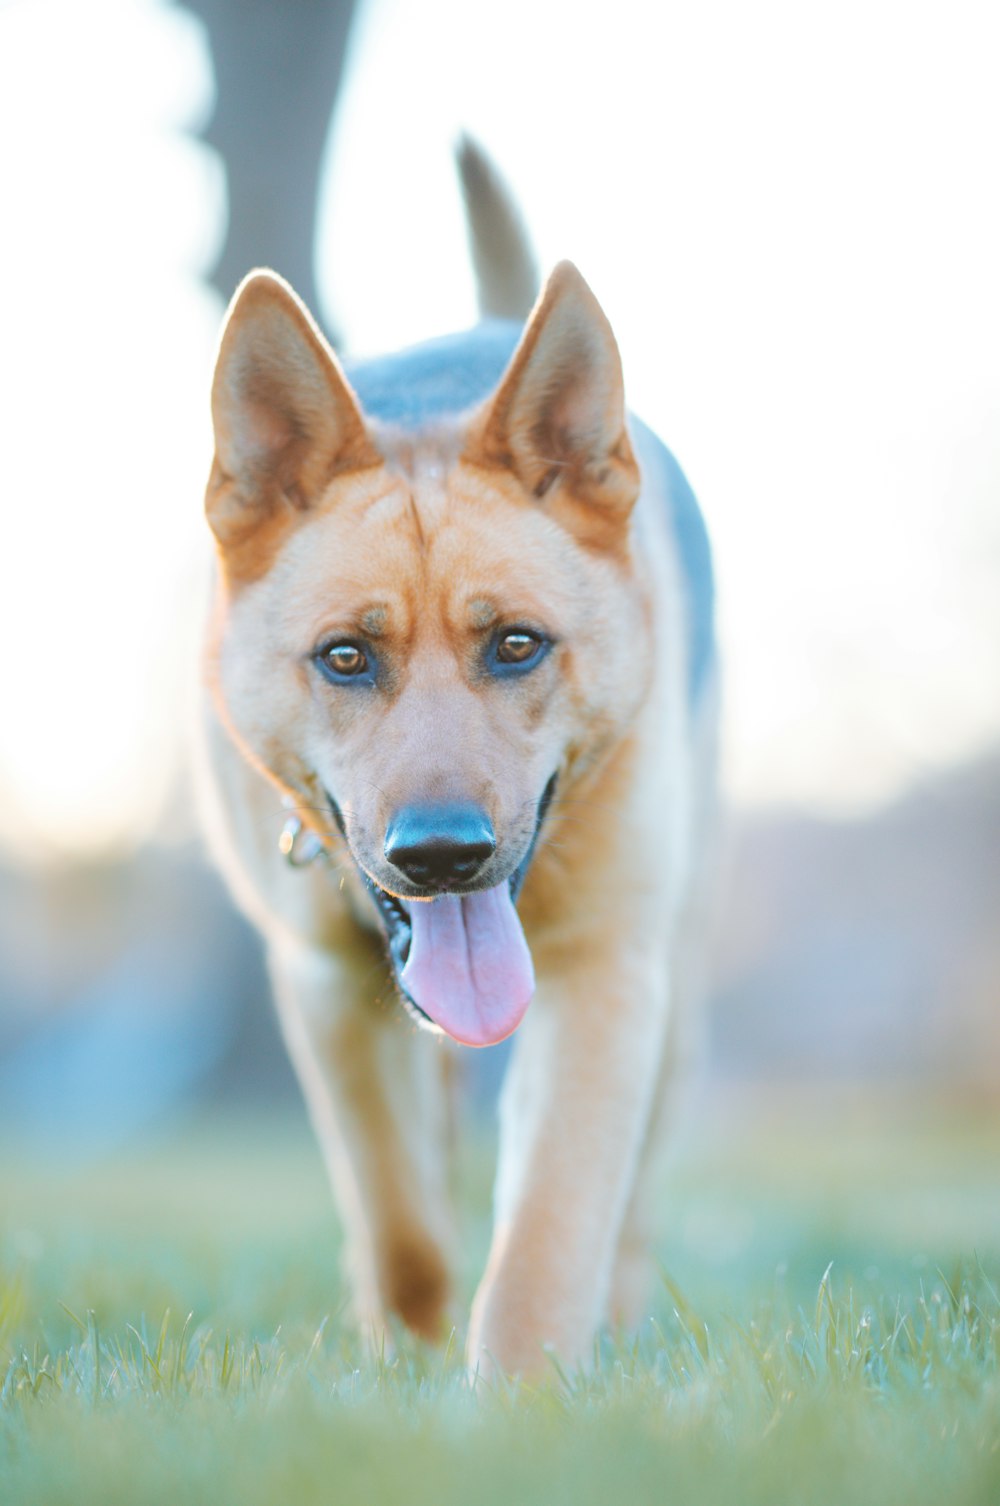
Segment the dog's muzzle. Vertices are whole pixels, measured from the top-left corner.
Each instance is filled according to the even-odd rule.
[[[448,892],[452,885],[466,886],[495,850],[495,838],[491,824],[478,806],[406,807],[390,823],[386,836],[385,855],[411,882],[425,884],[438,893]],[[401,980],[410,952],[412,934],[410,914],[404,902],[383,888],[358,864],[359,873],[380,914],[385,930],[388,952],[404,1002],[418,1018],[426,1022],[430,1017],[410,996]],[[539,800],[529,849],[508,880],[512,902],[516,902],[538,845],[540,833],[555,793],[557,776],[552,774]],[[344,817],[333,795],[325,791],[336,825],[347,842]]]

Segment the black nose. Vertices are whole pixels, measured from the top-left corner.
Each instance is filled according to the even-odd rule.
[[[491,821],[480,807],[471,803],[407,805],[396,812],[388,825],[384,847],[385,858],[413,883],[444,890],[455,884],[468,882],[477,875],[497,848]]]

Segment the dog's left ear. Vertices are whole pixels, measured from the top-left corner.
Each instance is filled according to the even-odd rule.
[[[216,454],[206,498],[207,517],[223,549],[238,549],[254,536],[258,544],[276,540],[321,497],[337,474],[378,464],[382,461],[368,433],[356,399],[334,355],[302,303],[284,281],[271,272],[251,273],[236,291],[224,329],[211,392]]]
[[[471,461],[512,468],[525,489],[538,500],[550,494],[552,506],[565,500],[598,511],[605,526],[613,531],[624,526],[639,492],[639,473],[625,425],[624,385],[617,344],[606,316],[578,270],[569,262],[561,262],[551,274],[498,389],[470,433],[466,454]]]

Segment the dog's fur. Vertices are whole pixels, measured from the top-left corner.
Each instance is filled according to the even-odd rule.
[[[207,644],[206,749],[215,844],[237,896],[264,933],[285,1037],[326,1156],[346,1230],[359,1319],[378,1335],[389,1313],[431,1338],[448,1324],[451,1233],[444,1158],[447,1042],[416,1025],[386,967],[385,894],[421,904],[421,885],[402,880],[385,855],[386,830],[399,809],[471,801],[492,822],[497,848],[466,894],[525,874],[518,909],[537,979],[503,1090],[493,1243],[468,1330],[470,1364],[506,1372],[538,1372],[548,1345],[570,1364],[584,1357],[604,1316],[632,1324],[642,1316],[648,1258],[652,1154],[693,972],[712,804],[716,711],[709,555],[696,504],[674,460],[650,432],[625,414],[619,355],[607,320],[579,273],[566,262],[553,271],[524,328],[503,322],[356,368],[348,379],[292,290],[270,273],[253,273],[238,290],[226,320],[213,391],[216,454],[206,499],[220,567]],[[512,209],[484,158],[467,148],[462,163],[485,308],[509,314],[531,277]],[[372,682],[331,684],[316,656],[334,639],[359,643],[379,669]],[[526,673],[495,673],[495,634],[529,625],[548,649]],[[277,845],[288,803],[325,851],[326,862],[289,867]]]

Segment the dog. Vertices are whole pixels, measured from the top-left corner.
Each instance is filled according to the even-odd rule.
[[[390,1315],[432,1340],[450,1324],[452,1231],[446,1182],[448,1040],[473,1048],[516,1036],[502,1093],[493,1241],[468,1324],[467,1358],[474,1373],[539,1376],[553,1351],[565,1365],[584,1361],[602,1322],[638,1323],[647,1297],[656,1211],[654,1159],[701,956],[710,882],[718,708],[709,546],[699,510],[678,464],[651,431],[625,412],[621,359],[607,318],[578,270],[561,262],[531,307],[533,258],[509,192],[483,153],[467,142],[459,156],[484,319],[475,329],[344,370],[294,292],[272,272],[253,272],[238,289],[225,319],[212,390],[215,453],[205,503],[219,564],[205,652],[204,769],[212,840],[236,897],[264,935],[282,1029],[332,1176],[359,1323],[380,1336]]]

